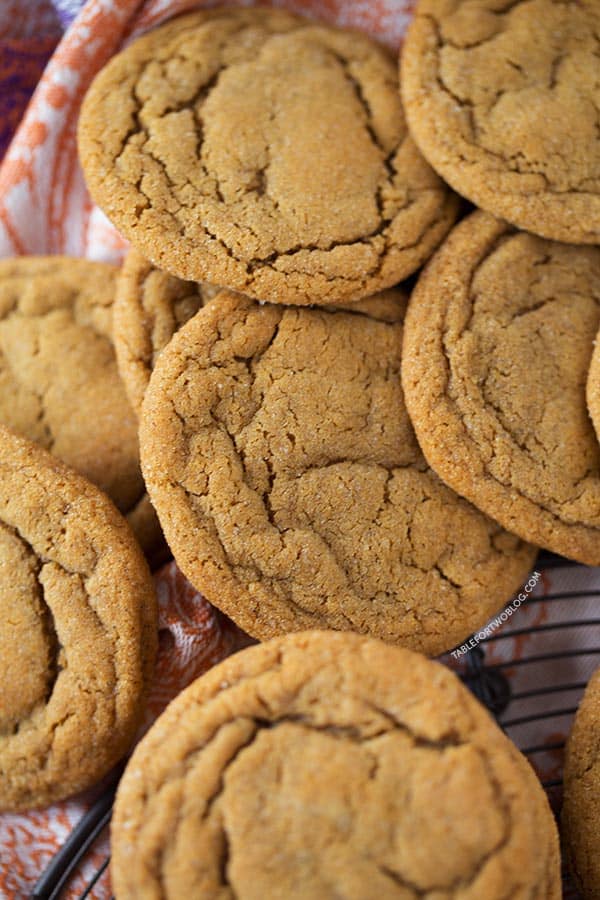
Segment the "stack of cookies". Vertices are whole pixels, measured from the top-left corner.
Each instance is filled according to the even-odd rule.
[[[396,59],[365,36],[319,25],[273,9],[217,9],[180,17],[137,41],[103,68],[87,95],[79,123],[80,156],[92,196],[133,245],[117,287],[114,326],[118,364],[128,395],[140,418],[140,442],[145,483],[176,561],[193,584],[255,638],[264,639],[308,628],[352,629],[434,655],[456,645],[500,608],[523,582],[537,551],[447,487],[423,455],[406,407],[400,378],[407,291],[394,287],[424,264],[456,220],[460,202],[420,154],[407,128],[399,91]]]
[[[13,809],[54,799],[96,780],[132,740],[155,643],[154,604],[130,529],[100,490],[108,491],[149,555],[165,544],[191,583],[263,646],[246,650],[194,684],[174,702],[136,749],[118,794],[113,871],[117,897],[218,897],[560,897],[558,836],[542,790],[523,759],[451,673],[424,659],[458,645],[507,603],[526,578],[540,546],[590,565],[600,562],[600,350],[591,358],[600,317],[600,174],[598,142],[600,8],[594,3],[421,0],[400,63],[365,35],[329,27],[274,9],[221,7],[178,17],[132,43],[99,73],[84,100],[79,125],[80,157],[91,196],[132,245],[122,269],[61,259],[10,261],[0,270],[1,420],[63,461],[6,432],[6,471],[21,484],[19,506],[0,500],[7,547],[31,581],[26,610],[35,627],[27,652],[32,675],[7,703],[8,779],[0,731],[0,803]],[[597,867],[577,861],[577,846],[598,854],[597,827],[573,825],[572,805],[565,820],[575,867],[590,898],[600,889]],[[70,612],[42,596],[50,578],[73,579],[75,622],[70,633],[57,624]],[[77,643],[87,620],[106,643],[91,687],[90,653]],[[114,591],[128,552],[133,574],[113,616],[103,591]],[[89,754],[109,722],[121,722],[105,756]],[[75,693],[96,696],[92,713],[69,707],[68,682]],[[100,729],[72,749],[81,715]],[[456,192],[481,207],[456,224],[464,206]],[[40,535],[31,524],[49,499]],[[592,802],[585,822],[600,817]]]

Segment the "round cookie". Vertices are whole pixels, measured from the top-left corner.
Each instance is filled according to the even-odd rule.
[[[175,335],[158,360],[143,403],[140,430],[142,464],[148,490],[176,561],[190,581],[249,634],[260,639],[312,627],[356,630],[435,654],[453,647],[483,623],[520,587],[534,560],[535,550],[506,532],[443,485],[427,465],[419,449],[403,401],[399,374],[403,310],[398,303],[394,322],[366,313],[258,304],[248,298],[223,292]]]
[[[595,0],[560,2],[553,0],[519,0],[503,4],[495,0],[420,0],[414,20],[408,31],[401,58],[402,96],[411,133],[426,159],[453,188],[480,207],[527,230],[547,238],[574,243],[600,243],[600,141],[596,122],[600,105],[600,7]]]
[[[430,465],[447,484],[509,530],[555,552],[591,565],[600,565],[600,448],[586,409],[585,388],[593,341],[600,323],[600,249],[554,243],[516,230],[483,212],[476,212],[457,226],[421,276],[411,298],[407,314],[403,352],[402,379],[406,402],[421,448]]]
[[[386,50],[364,35],[318,24],[276,9],[215,9],[178,18],[139,39],[109,62],[94,80],[83,103],[79,125],[80,158],[91,195],[121,232],[157,266],[183,279],[219,284],[263,300],[300,304],[328,304],[359,299],[398,282],[417,269],[439,243],[456,217],[458,201],[423,159],[407,131],[398,91],[397,65]]]
[[[564,780],[564,798],[562,814],[562,827],[566,852],[571,871],[585,900],[598,900],[600,896],[600,669],[597,669],[587,687],[575,718],[566,749]]]
[[[510,896],[557,900],[561,895],[558,837],[547,799],[528,763],[454,674],[442,666],[408,651],[350,634],[306,632],[243,650],[198,679],[174,700],[136,748],[119,786],[112,828],[112,878],[117,900],[143,896],[301,900],[349,897],[417,898],[432,897],[497,900]]]
[[[0,422],[49,450],[104,490],[128,519],[145,550],[152,551],[161,543],[160,528],[146,493],[140,469],[136,420],[119,377],[112,342],[112,313],[117,273],[116,267],[86,260],[56,256],[52,257],[17,257],[0,261]]]
[[[113,321],[114,340],[119,371],[131,404],[139,416],[144,395],[157,358],[172,337],[196,312],[217,295],[220,289],[204,283],[183,281],[157,268],[134,249],[130,249],[117,281]],[[393,322],[405,310],[406,296],[401,290],[392,288],[344,307],[355,311],[372,313],[383,320]]]
[[[122,757],[131,744],[140,721],[146,689],[152,674],[157,641],[156,598],[148,567],[127,524],[104,493],[42,449],[0,426],[0,755],[0,810],[17,810],[49,804],[95,783]]]

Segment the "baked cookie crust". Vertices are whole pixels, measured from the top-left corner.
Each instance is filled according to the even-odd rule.
[[[216,284],[271,302],[324,305],[360,299],[402,281],[425,261],[456,219],[458,200],[424,160],[408,133],[399,96],[396,63],[386,50],[364,35],[314,23],[276,9],[217,9],[180,17],[141,38],[109,62],[94,81],[84,101],[79,124],[80,158],[91,194],[119,230],[155,265],[182,279]]]
[[[206,304],[218,296],[220,289],[205,283],[183,281],[157,268],[133,248],[129,252],[118,277],[113,319],[114,340],[119,371],[131,404],[139,417],[144,395],[158,357],[175,333]],[[407,296],[401,289],[391,288],[350,304],[334,307],[374,316],[384,321],[394,322],[405,311]]]
[[[136,748],[118,789],[112,828],[112,878],[118,900],[144,896],[214,898],[310,900],[343,897],[429,898],[435,897],[496,900],[509,896],[558,900],[561,894],[557,830],[542,788],[528,763],[452,672],[414,653],[350,634],[311,632],[293,635],[242,651],[220,664],[179,695]]]
[[[562,814],[562,827],[570,869],[584,897],[593,900],[600,898],[600,668],[591,678],[577,712],[566,748],[564,783],[564,798]]]
[[[420,0],[401,55],[401,88],[407,119],[414,139],[427,160],[452,187],[482,209],[545,238],[578,244],[600,244],[600,142],[597,125],[600,103],[600,8],[595,0],[562,3],[551,0]]]
[[[151,373],[160,352],[167,345],[173,334],[220,290],[204,283],[184,281],[157,268],[134,248],[130,248],[118,277],[113,318],[114,341],[119,371],[131,405],[138,416]]]
[[[599,441],[600,441],[600,333],[596,335],[588,374],[586,388],[586,395],[588,410]]]
[[[178,331],[158,360],[143,402],[140,432],[142,464],[148,490],[176,560],[191,582],[252,636],[262,639],[315,626],[360,631],[434,655],[453,647],[496,612],[522,584],[535,558],[535,550],[504,530],[448,489],[428,467],[417,443],[403,400],[400,377],[403,304],[397,304],[395,322],[378,314],[262,305],[239,295],[223,293]]]
[[[94,784],[127,752],[140,722],[147,688],[152,675],[157,643],[156,595],[148,567],[128,525],[105,494],[45,451],[0,425],[0,768],[0,810],[19,810],[49,804]]]
[[[585,390],[593,343],[600,321],[600,249],[555,243],[519,231],[483,212],[476,212],[457,226],[421,276],[408,306],[403,351],[402,379],[406,402],[421,448],[430,465],[447,484],[509,530],[545,548],[590,565],[600,565],[600,448],[586,409]]]
[[[152,552],[162,545],[160,528],[145,491],[140,469],[136,418],[119,377],[113,342],[112,319],[118,268],[84,259],[56,256],[25,256],[0,260],[0,422],[44,447],[105,491],[129,521],[145,551]]]

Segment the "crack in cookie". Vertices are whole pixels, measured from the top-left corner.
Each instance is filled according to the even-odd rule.
[[[308,627],[354,629],[435,654],[449,649],[492,615],[522,583],[536,552],[486,518],[442,484],[423,459],[405,408],[400,383],[402,328],[405,298],[398,293],[394,318],[390,295],[366,301],[362,312],[263,305],[224,291],[180,329],[158,358],[142,407],[140,442],[146,484],[179,566],[198,588],[253,636],[261,638]]]
[[[128,517],[146,551],[155,548],[161,541],[159,526],[148,502],[140,469],[136,421],[119,378],[112,339],[112,314],[118,269],[109,265],[64,257],[19,257],[0,261],[0,422],[41,445],[95,483],[110,496],[122,513]]]
[[[127,255],[117,282],[113,319],[114,341],[119,371],[133,409],[139,415],[144,394],[154,367],[161,352],[176,332],[203,306],[218,295],[220,289],[205,283],[183,281],[158,269],[132,247]],[[373,315],[383,321],[396,322],[403,301],[401,293],[392,289],[345,306],[339,304],[335,308],[344,308],[348,314]]]
[[[278,10],[228,10],[201,11],[173,21],[140,39],[107,65],[90,88],[82,109],[79,131],[80,155],[91,193],[114,223],[153,263],[183,279],[216,283],[271,302],[323,305],[359,299],[408,277],[430,254],[456,218],[457,200],[424,161],[408,134],[399,98],[396,67],[387,52],[365,36],[319,25]]]
[[[140,721],[146,689],[152,674],[157,641],[156,600],[148,568],[128,526],[108,499],[98,489],[37,446],[16,436],[0,425],[1,448],[0,455],[0,607],[3,622],[0,637],[0,809],[17,810],[48,804],[95,784],[128,749]]]
[[[455,189],[482,208],[514,224],[549,239],[575,243],[600,243],[600,167],[598,163],[600,116],[600,12],[594,0],[561,3],[550,0],[522,0],[499,7],[495,0],[444,3],[439,0],[421,0],[404,45],[401,62],[402,95],[412,134],[428,161]]]
[[[521,232],[479,211],[458,226],[421,277],[411,299],[407,315],[402,376],[406,401],[421,447],[432,468],[452,488],[520,537],[590,565],[600,564],[600,449],[586,410],[585,389],[593,343],[600,321],[600,249],[557,244]]]
[[[532,900],[557,900],[561,893],[557,831],[544,794],[529,765],[453,673],[412,653],[351,634],[309,632],[278,639],[235,655],[195,682],[175,700],[135,750],[119,787],[114,813],[112,879],[121,900],[146,895],[238,898],[376,896],[411,898],[520,896]],[[465,796],[477,797],[477,803],[465,804]]]

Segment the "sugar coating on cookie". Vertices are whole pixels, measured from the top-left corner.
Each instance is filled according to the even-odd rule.
[[[110,265],[65,257],[27,257],[0,260],[0,422],[49,450],[104,490],[129,520],[144,547],[149,550],[158,543],[160,531],[147,497],[140,469],[136,420],[119,377],[112,340],[112,311],[118,270]]]
[[[544,238],[576,243],[600,243],[600,140],[596,123],[600,106],[600,7],[596,1],[558,2],[551,0],[522,0],[506,3],[495,0],[420,0],[403,48],[401,63],[402,95],[411,132],[424,156],[453,188],[484,209]]]
[[[127,255],[117,281],[113,320],[114,341],[119,371],[130,402],[138,415],[149,379],[157,357],[177,330],[217,293],[219,289],[205,283],[184,281],[159,269],[132,247]]]
[[[113,319],[114,340],[119,371],[133,408],[139,416],[143,398],[158,356],[176,332],[201,308],[217,296],[220,289],[208,284],[181,280],[157,268],[133,248],[129,252],[118,277]],[[400,311],[405,309],[406,296],[399,290],[391,288],[343,307],[354,311],[372,314],[385,321],[396,321]]]
[[[46,805],[92,785],[102,777],[129,748],[140,721],[145,693],[153,668],[157,640],[156,599],[148,568],[128,525],[105,495],[46,451],[0,426],[0,755],[0,810],[16,810]]]
[[[586,385],[586,395],[588,410],[599,441],[600,441],[600,333],[596,335]]]
[[[91,195],[128,239],[155,264],[181,278],[218,284],[273,303],[322,304],[359,299],[398,282],[417,269],[443,237],[456,217],[457,200],[420,155],[407,130],[398,91],[397,66],[386,50],[364,35],[329,27],[273,9],[215,9],[181,17],[141,38],[108,63],[92,84],[83,105],[79,125],[79,154]]]
[[[600,249],[560,244],[518,231],[485,213],[477,212],[457,226],[422,275],[411,298],[406,319],[402,377],[407,406],[425,458],[445,482],[493,518],[524,539],[589,565],[600,565],[600,448],[586,409],[585,389],[593,344],[600,322]]]
[[[564,797],[562,813],[562,828],[565,840],[566,853],[571,871],[584,897],[593,900],[600,895],[600,668],[591,678],[577,712],[566,748],[564,779]]]
[[[112,829],[112,880],[118,900],[144,896],[211,898],[304,898],[375,897],[398,898],[434,897],[496,900],[511,896],[557,900],[561,893],[557,830],[543,790],[528,763],[453,673],[415,653],[350,634],[308,632],[276,640],[238,653],[192,684],[166,710],[135,750],[118,789]]]
[[[314,626],[359,631],[435,654],[454,646],[495,612],[521,584],[534,560],[534,549],[510,535],[443,485],[423,459],[404,405],[400,381],[403,299],[396,302],[394,322],[388,302],[382,319],[375,305],[368,313],[262,305],[242,296],[223,293],[180,329],[158,359],[141,409],[140,446],[147,487],[176,560],[192,583],[250,634],[261,639]]]

